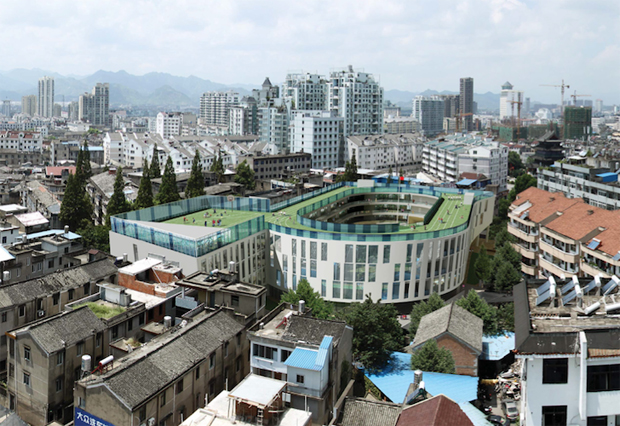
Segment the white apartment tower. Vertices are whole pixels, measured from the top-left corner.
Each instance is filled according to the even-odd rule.
[[[163,138],[168,138],[172,136],[176,136],[181,135],[182,126],[183,122],[183,115],[179,112],[174,112],[170,113],[166,112],[161,112],[157,114],[156,123],[156,133],[160,135]]]
[[[524,97],[524,92],[521,91],[513,90],[513,85],[509,82],[507,82],[502,85],[502,89],[500,93],[500,120],[511,119],[518,116],[518,107],[517,102],[523,102],[525,98]]]
[[[54,95],[54,78],[45,76],[39,80],[38,85],[38,109],[37,111],[39,116],[53,118]]]
[[[239,105],[240,97],[238,93],[231,90],[232,91],[220,92],[207,92],[202,95],[200,101],[200,115],[206,125],[229,126],[229,116],[230,108]]]
[[[289,139],[289,119],[287,111],[285,107],[262,107],[258,109],[259,137],[259,141],[274,145],[278,150],[272,154],[288,152],[290,148]]]
[[[426,97],[424,96],[416,96],[413,101],[412,117],[418,121],[420,131],[426,136],[433,136],[443,132],[444,104],[444,100],[437,96]]]
[[[22,112],[23,114],[27,114],[28,116],[33,117],[37,114],[37,96],[33,95],[29,95],[27,96],[23,96],[22,99]]]
[[[299,110],[326,110],[326,95],[327,87],[325,83],[325,79],[321,76],[317,74],[303,73],[288,74],[285,81],[282,86],[282,98],[290,98],[292,109]]]
[[[344,119],[344,136],[378,134],[383,134],[383,89],[373,75],[355,70],[350,65],[347,69],[331,72],[327,82],[326,103],[326,108]]]
[[[80,95],[78,105],[78,119],[89,123],[94,126],[110,126],[109,101],[109,83],[97,83],[93,88],[90,94],[87,93]]]
[[[229,114],[229,134],[234,135],[256,135],[258,132],[258,112],[256,100],[252,97],[244,97],[238,106],[231,107]]]
[[[342,162],[344,150],[342,130],[344,126],[344,118],[337,116],[334,112],[324,111],[305,111],[297,110],[291,113],[290,139],[291,143],[291,152],[300,153],[298,152],[310,153],[312,156],[312,164],[314,168],[325,169],[330,169],[338,167]]]

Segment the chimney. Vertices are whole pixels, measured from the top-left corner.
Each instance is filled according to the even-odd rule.
[[[589,209],[588,211],[587,209],[587,214],[590,215],[591,215],[595,212],[591,209]]]
[[[549,199],[551,202],[555,201],[555,197],[549,197]]]

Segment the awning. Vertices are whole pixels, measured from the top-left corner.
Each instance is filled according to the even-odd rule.
[[[469,186],[478,181],[475,179],[464,179],[458,182],[457,181],[457,185],[462,186]]]

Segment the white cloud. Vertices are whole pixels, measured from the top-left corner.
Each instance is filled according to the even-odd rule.
[[[607,103],[620,102],[620,41],[620,3],[606,0],[584,2],[580,0],[531,1],[503,0],[365,0],[354,0],[297,2],[288,0],[173,1],[121,0],[75,2],[66,0],[45,1],[3,0],[0,4],[0,39],[4,40],[2,68],[43,68],[66,74],[88,74],[100,69],[115,71],[122,69],[135,74],[159,71],[182,75],[194,75],[225,83],[260,83],[266,75],[280,82],[288,70],[305,70],[326,73],[332,68],[351,64],[381,76],[384,87],[415,91],[424,89],[457,90],[459,77],[474,76],[477,92],[497,91],[506,79],[535,99],[553,102],[557,97],[554,89],[539,87],[544,83],[557,83],[563,78],[579,91],[604,99]]]

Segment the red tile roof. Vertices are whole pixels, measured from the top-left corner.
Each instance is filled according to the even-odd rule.
[[[412,426],[416,425],[433,426],[452,426],[456,425],[463,426],[473,426],[472,422],[466,414],[462,410],[456,402],[443,395],[439,395],[417,404],[404,408],[395,426]]]
[[[609,211],[583,203],[578,203],[565,210],[558,218],[545,225],[545,227],[550,229],[560,234],[575,240],[580,240],[599,227],[607,228],[620,226],[620,213],[616,211]]]
[[[578,203],[584,203],[583,199],[579,198],[569,199],[564,196],[561,192],[552,193],[535,187],[531,187],[517,195],[517,199],[513,202],[513,206],[518,206],[529,201],[532,206],[528,209],[529,213],[529,220],[539,223],[556,213],[561,212]]]

